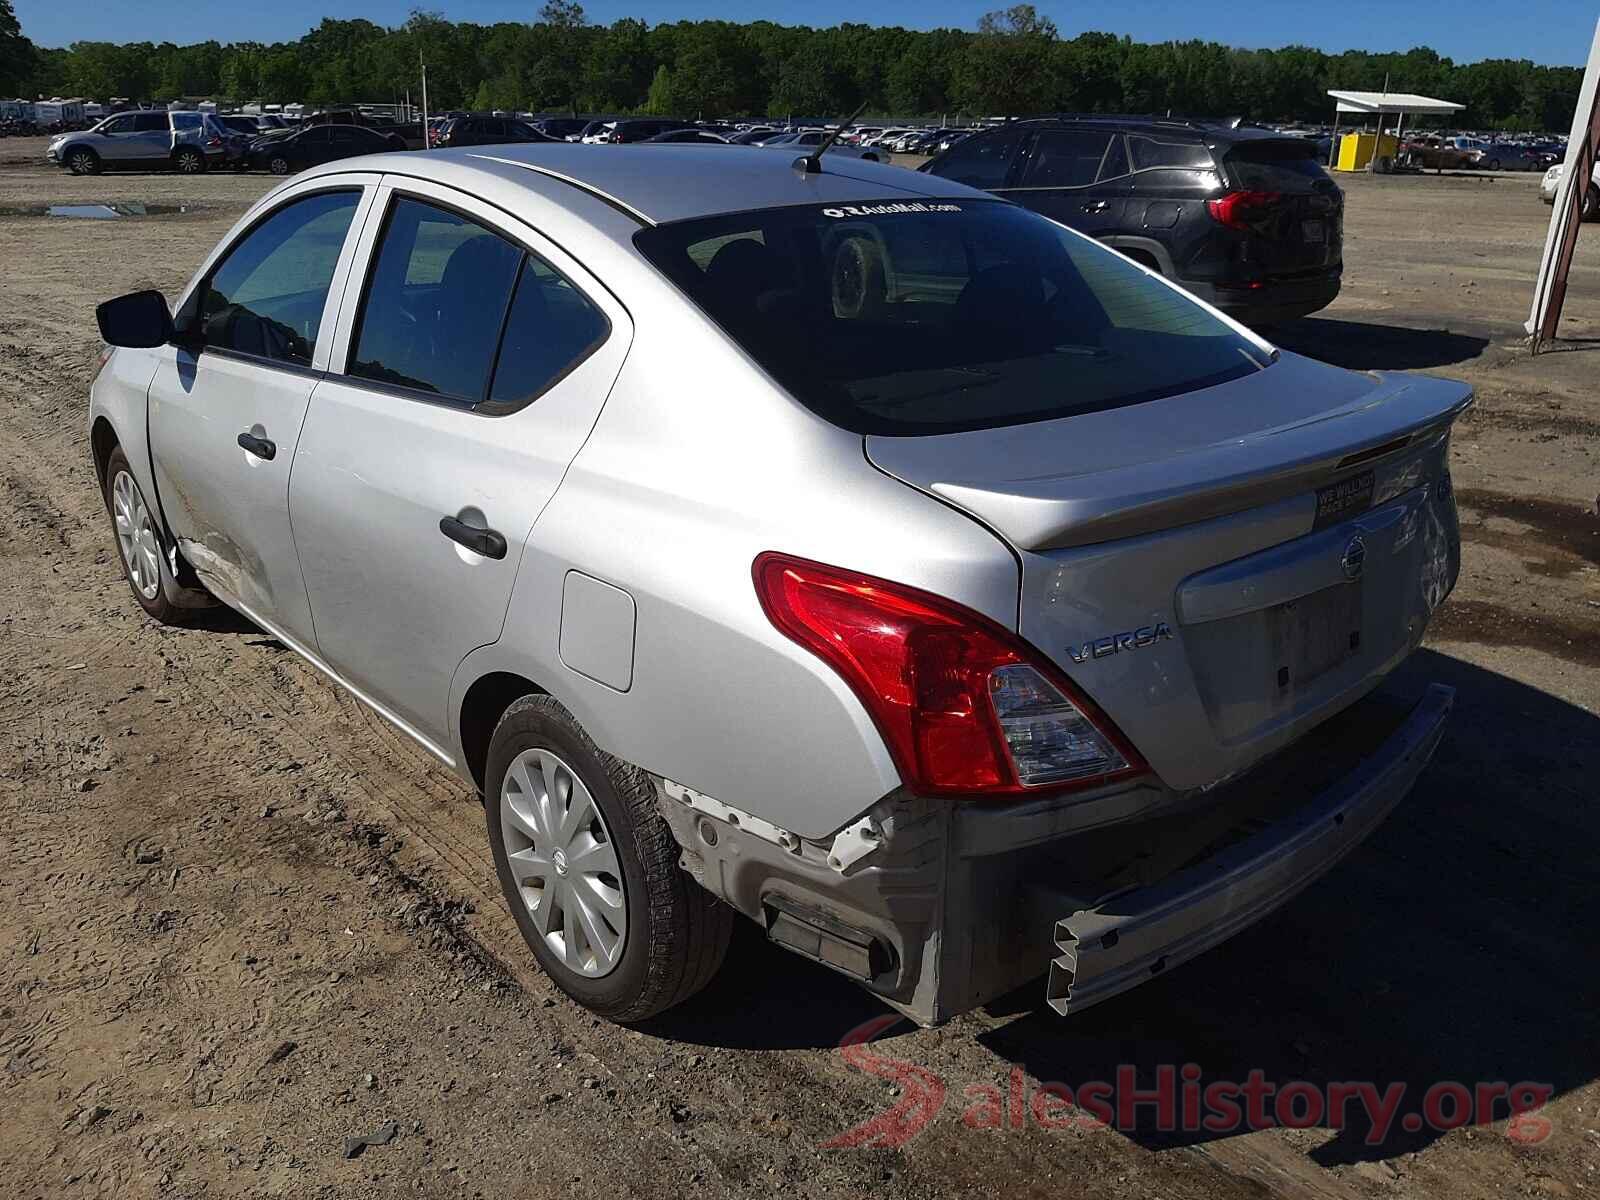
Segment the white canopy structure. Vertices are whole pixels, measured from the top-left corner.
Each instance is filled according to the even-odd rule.
[[[1447,115],[1463,110],[1465,105],[1408,93],[1329,90],[1327,94],[1336,99],[1336,112],[1341,113],[1364,114],[1381,114]]]
[[[1339,123],[1339,114],[1377,115],[1380,142],[1384,131],[1385,115],[1396,115],[1394,132],[1397,136],[1402,132],[1406,115],[1448,115],[1464,110],[1465,105],[1409,93],[1355,91],[1330,89],[1327,94],[1336,100],[1336,113],[1333,132],[1333,148],[1330,158],[1330,165],[1337,160]],[[1375,153],[1370,166],[1375,168],[1378,157]]]

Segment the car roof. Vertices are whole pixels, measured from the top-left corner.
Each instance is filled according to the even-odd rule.
[[[559,180],[630,214],[638,222],[651,225],[760,209],[809,204],[835,205],[882,201],[952,198],[993,201],[990,195],[939,177],[843,156],[824,156],[821,171],[806,174],[794,168],[792,157],[763,148],[685,143],[596,147],[565,143],[520,144],[400,153],[360,160],[362,168],[426,177],[471,191],[472,176],[491,176],[497,185],[512,184],[543,191],[534,181]],[[351,170],[352,159],[314,169],[317,174]]]
[[[1144,116],[1054,114],[1027,118],[979,130],[981,134],[1019,126],[1031,128],[1050,126],[1128,130],[1137,129],[1182,137],[1186,136],[1214,145],[1253,141],[1294,139],[1300,136],[1249,125],[1233,126],[1229,123]]]

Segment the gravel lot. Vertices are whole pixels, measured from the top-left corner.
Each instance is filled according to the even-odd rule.
[[[145,285],[174,292],[268,179],[227,175],[64,177],[41,165],[41,140],[0,140],[0,208],[117,200],[205,206],[188,214],[100,222],[0,214],[0,812],[10,849],[0,891],[0,1192],[28,1196],[682,1195],[1345,1197],[1571,1196],[1600,1186],[1600,1087],[1597,1077],[1600,715],[1600,225],[1584,229],[1560,349],[1532,360],[1517,343],[1547,218],[1531,176],[1349,179],[1346,291],[1326,313],[1271,332],[1283,345],[1351,367],[1420,369],[1472,380],[1480,402],[1456,433],[1454,466],[1466,542],[1463,581],[1407,670],[1458,687],[1458,709],[1439,755],[1409,800],[1359,853],[1276,917],[1197,961],[1070,1021],[1044,1010],[1040,988],[931,1032],[900,1025],[873,1050],[913,1067],[852,1067],[834,1047],[848,1031],[886,1011],[844,981],[740,935],[725,973],[699,1003],[636,1031],[603,1025],[566,1000],[537,972],[497,894],[476,799],[420,751],[261,632],[225,614],[181,632],[148,623],[126,592],[90,464],[83,420],[98,300]],[[1551,1087],[1549,1137],[1530,1146],[1506,1136],[1506,1122],[1446,1133],[1398,1130],[1371,1147],[1360,1124],[1225,1135],[1158,1133],[1148,1112],[1136,1131],[968,1126],[976,1088],[1107,1079],[1128,1063],[1148,1087],[1159,1065],[1197,1063],[1210,1079],[1403,1082],[1410,1112],[1434,1081],[1534,1081]],[[935,1119],[899,1148],[836,1148],[826,1142],[936,1078],[948,1089]],[[393,1121],[394,1140],[346,1159],[345,1140]]]

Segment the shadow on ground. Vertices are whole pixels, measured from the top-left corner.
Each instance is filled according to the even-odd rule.
[[[1423,330],[1388,324],[1374,324],[1314,316],[1264,330],[1271,341],[1284,349],[1345,368],[1359,370],[1411,370],[1444,367],[1478,358],[1490,344],[1490,338],[1445,330]]]
[[[214,604],[209,607],[190,611],[185,617],[183,623],[186,628],[215,633],[250,634],[257,635],[258,640],[250,641],[250,645],[269,645],[279,648],[284,647],[248,618],[228,606],[221,604]]]
[[[1281,912],[1193,962],[1082,1014],[1061,1019],[1043,1005],[1043,980],[990,1007],[990,1015],[1013,1018],[977,1037],[997,1061],[979,1080],[946,1078],[951,1105],[962,1105],[965,1085],[992,1082],[1009,1062],[1077,1091],[1086,1081],[1116,1081],[1118,1066],[1131,1065],[1141,1088],[1153,1086],[1158,1068],[1198,1064],[1202,1083],[1246,1080],[1255,1069],[1278,1086],[1301,1079],[1320,1089],[1337,1080],[1405,1085],[1401,1114],[1422,1112],[1422,1095],[1436,1082],[1533,1082],[1559,1094],[1593,1079],[1600,1026],[1592,999],[1600,993],[1600,959],[1592,953],[1592,932],[1600,918],[1600,869],[1592,854],[1600,813],[1586,800],[1600,771],[1600,718],[1546,693],[1445,655],[1424,649],[1397,674],[1396,683],[1417,691],[1432,680],[1457,688],[1457,702],[1444,743],[1412,794],[1365,845]],[[885,1009],[846,980],[765,945],[758,930],[743,921],[727,966],[702,999],[657,1019],[649,1031],[684,1041],[744,1048],[826,1046]],[[1392,1157],[1418,1148],[1439,1135],[1427,1127],[1407,1132],[1398,1120],[1381,1144],[1367,1145],[1371,1125],[1352,1102],[1344,1129],[1310,1156],[1324,1165]],[[1161,1133],[1148,1106],[1124,1136],[1151,1149],[1196,1144],[1240,1131]],[[897,1042],[896,1055],[918,1060],[920,1041]],[[1492,1116],[1509,1115],[1503,1099]],[[1336,1127],[1326,1114],[1314,1125]]]

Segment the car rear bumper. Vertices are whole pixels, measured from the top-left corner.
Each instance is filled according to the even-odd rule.
[[[1366,838],[1404,797],[1436,749],[1455,695],[1452,689],[1435,684],[1373,757],[1310,803],[1258,833],[1153,886],[1133,890],[1057,920],[1053,936],[1060,953],[1050,966],[1046,1000],[1057,1013],[1076,1012],[1128,989],[1216,945],[1277,909],[1328,871]]]
[[[1336,864],[1369,834],[1404,796],[1434,752],[1454,696],[1450,689],[1434,685],[1414,701],[1380,688],[1244,775],[1208,791],[1176,793],[1149,779],[1094,794],[989,804],[926,799],[895,792],[879,804],[830,847],[820,847],[661,779],[659,805],[683,851],[680,865],[702,885],[767,928],[770,939],[851,977],[920,1024],[935,1025],[1047,975],[1046,1000],[1059,1012],[1076,1012],[1199,954],[1266,916]]]
[[[1235,319],[1248,324],[1269,324],[1291,320],[1311,314],[1327,306],[1339,295],[1342,274],[1336,272],[1328,275],[1266,282],[1262,287],[1230,287],[1209,283],[1178,281],[1189,291]]]

